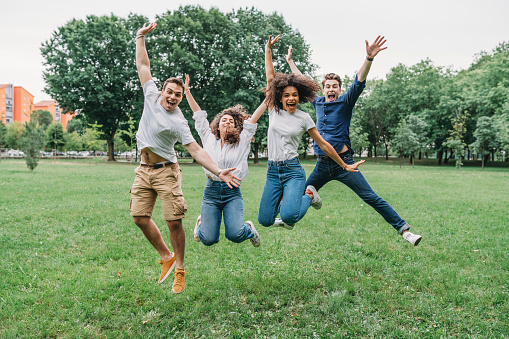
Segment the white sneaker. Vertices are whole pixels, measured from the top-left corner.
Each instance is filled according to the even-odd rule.
[[[282,227],[288,230],[292,230],[294,229],[294,225],[290,225],[283,222],[281,218],[276,218],[274,224],[273,223],[272,227]]]
[[[311,206],[316,209],[320,209],[322,206],[322,201],[317,191],[314,186],[308,184],[305,194],[310,195],[312,195],[312,201]]]
[[[260,246],[261,241],[260,236],[256,229],[251,221],[246,221],[246,223],[249,227],[254,235],[250,240],[254,247],[256,247]]]
[[[413,245],[416,246],[418,245],[422,238],[422,236],[414,234],[408,231],[407,231],[402,234],[404,239]]]
[[[194,237],[195,241],[200,242],[200,240],[198,234],[198,229],[201,222],[201,215],[199,215],[196,222],[194,230]]]

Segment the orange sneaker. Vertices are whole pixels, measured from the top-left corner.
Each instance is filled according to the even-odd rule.
[[[162,265],[161,274],[158,283],[160,284],[166,280],[166,279],[170,274],[173,270],[175,266],[175,256],[173,253],[173,255],[170,259],[166,261],[160,260],[158,263]]]
[[[177,294],[179,294],[183,292],[185,288],[185,275],[186,271],[184,269],[176,268],[175,268],[175,276],[173,286],[173,292]]]

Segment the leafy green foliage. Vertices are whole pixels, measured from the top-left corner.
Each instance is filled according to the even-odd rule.
[[[451,119],[453,129],[449,131],[450,135],[445,144],[448,148],[452,149],[456,159],[456,165],[458,168],[458,170],[461,170],[462,160],[464,156],[466,144],[464,143],[463,139],[466,132],[466,122],[469,116],[469,113],[465,111],[463,112],[458,110],[452,120]]]
[[[40,126],[44,129],[46,129],[53,121],[54,120],[52,115],[49,111],[43,110],[36,110],[31,114],[30,118],[30,122],[36,124]]]
[[[474,133],[475,142],[470,146],[482,154],[482,165],[483,171],[487,155],[496,148],[498,144],[496,138],[496,129],[493,122],[493,118],[484,116],[477,119],[477,127]]]
[[[42,44],[41,51],[46,69],[43,75],[47,85],[46,92],[59,102],[60,106],[66,111],[80,112],[87,123],[99,122],[101,131],[108,143],[110,159],[113,159],[113,140],[119,124],[127,120],[133,112],[142,112],[142,92],[140,88],[135,63],[135,51],[133,39],[135,32],[134,27],[139,28],[147,19],[141,16],[132,15],[126,20],[113,15],[97,17],[92,15],[83,20],[74,19],[56,30],[48,41]]]
[[[7,132],[7,128],[5,124],[4,123],[0,121],[0,148],[2,148],[6,146],[6,144],[5,137]]]
[[[46,143],[48,147],[54,150],[62,150],[64,145],[65,145],[64,132],[62,125],[63,124],[57,123],[56,122],[49,125],[46,130]]]
[[[21,149],[25,154],[25,158],[26,164],[30,172],[31,172],[37,167],[40,156],[40,152],[44,149],[46,143],[45,139],[46,135],[43,127],[37,124],[33,123],[25,123],[25,128],[21,135],[20,139],[20,143]]]
[[[25,127],[22,122],[16,121],[12,121],[14,122],[9,123],[6,128],[4,140],[5,144],[8,148],[16,149],[21,147],[21,142],[20,137],[25,128]]]

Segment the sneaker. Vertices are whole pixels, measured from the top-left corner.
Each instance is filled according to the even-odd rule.
[[[320,209],[322,206],[322,201],[316,190],[314,186],[310,185],[308,185],[306,190],[305,193],[305,194],[309,195],[312,199],[312,201],[311,206],[316,209]]]
[[[158,283],[160,284],[166,280],[166,279],[173,270],[175,266],[175,256],[172,252],[173,255],[170,259],[166,261],[160,260],[158,263],[162,265],[161,274]]]
[[[251,231],[254,235],[250,240],[254,247],[256,247],[260,246],[261,241],[260,236],[256,229],[251,221],[246,221],[246,223],[249,227]]]
[[[186,271],[184,269],[176,268],[175,267],[174,281],[172,291],[177,294],[179,294],[183,292],[185,288],[185,275]]]
[[[274,224],[273,223],[272,227],[282,227],[288,230],[292,230],[294,229],[294,225],[290,225],[283,222],[282,219],[278,218],[276,218]]]
[[[198,234],[198,229],[201,222],[201,215],[199,215],[196,221],[195,227],[194,230],[194,237],[195,241],[200,242],[200,240]]]
[[[402,235],[404,239],[413,245],[416,246],[418,245],[422,238],[422,236],[414,234],[408,231],[407,231],[402,234]]]

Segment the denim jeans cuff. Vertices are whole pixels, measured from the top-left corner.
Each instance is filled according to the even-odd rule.
[[[398,232],[400,235],[405,231],[410,229],[410,225],[408,223],[404,223],[406,224],[402,226],[398,229]]]

